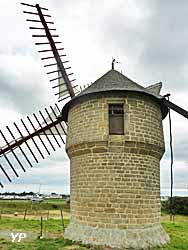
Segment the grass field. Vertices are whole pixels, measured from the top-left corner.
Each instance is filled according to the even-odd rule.
[[[33,213],[35,213],[35,211],[50,210],[62,210],[70,212],[69,211],[69,206],[70,205],[66,204],[65,200],[61,199],[49,199],[44,201],[40,203],[32,203],[31,200],[0,200],[0,212],[3,211],[3,213],[8,214],[10,214],[16,212],[23,212],[27,207],[28,212]]]
[[[24,250],[28,249],[33,250],[58,250],[63,249],[65,250],[80,249],[78,250],[91,248],[92,247],[75,244],[74,242],[68,241],[63,239],[62,228],[61,220],[54,220],[52,219],[44,222],[44,239],[40,240],[35,238],[28,242],[15,243],[11,243],[11,239],[0,239],[0,250],[15,250],[20,249]],[[155,249],[170,250],[188,250],[188,218],[183,216],[175,216],[175,223],[169,222],[169,216],[164,216],[162,223],[165,229],[171,237],[171,243],[163,248],[157,248]],[[39,233],[39,224],[37,220],[30,220],[26,221],[17,219],[2,219],[0,223],[0,230],[15,231],[21,231],[25,232],[30,231],[34,232]],[[68,225],[68,220],[65,220],[65,225]],[[94,249],[99,249],[98,247]]]
[[[17,219],[12,218],[14,219],[4,219],[0,220],[0,230],[13,231],[11,230],[18,231],[26,232],[28,231],[32,232],[36,232],[36,233],[40,231],[40,221],[38,220],[27,220]],[[51,219],[47,220],[44,220],[43,223],[43,229],[45,233],[51,233],[55,234],[62,233],[62,221],[59,219]],[[64,219],[64,224],[66,227],[69,222],[69,220],[68,219]]]
[[[0,200],[0,218],[9,218],[17,216],[15,217],[22,219],[25,217],[28,219],[38,219],[39,216],[43,216],[45,218],[49,218],[60,219],[61,217],[61,210],[63,210],[64,219],[65,218],[69,218],[70,206],[64,201],[66,200],[58,199],[52,199],[50,200],[44,200],[43,202],[39,203],[32,203],[31,200]]]
[[[20,249],[25,250],[63,250],[77,250],[75,249],[81,250],[94,249],[99,250],[99,247],[91,247],[82,245],[63,239],[62,219],[51,219],[43,221],[43,228],[44,238],[40,240],[36,238],[38,237],[40,230],[40,226],[39,219],[32,219],[24,220],[13,216],[9,218],[2,217],[0,221],[0,232],[4,231],[9,233],[9,237],[2,237],[0,240],[0,250],[16,250]],[[151,249],[154,250],[158,249],[165,250],[188,250],[188,216],[175,216],[175,221],[170,223],[168,215],[162,215],[162,223],[165,229],[168,233],[171,239],[171,243],[165,247],[161,248]],[[24,242],[11,243],[10,232],[20,232],[33,233],[31,238]],[[17,202],[13,210],[11,210],[11,214],[16,209],[20,208],[20,210],[24,203],[23,200],[21,203]],[[48,205],[43,205],[43,208],[55,208],[51,206],[54,204],[51,200]],[[55,204],[61,206],[56,209],[62,208],[62,202],[57,202],[56,200]],[[64,219],[65,227],[69,223],[69,219]],[[10,206],[6,212],[10,211]],[[66,207],[65,211],[68,211],[68,207]]]

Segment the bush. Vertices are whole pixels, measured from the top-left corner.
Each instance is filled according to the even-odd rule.
[[[172,200],[172,210],[173,214],[186,215],[188,215],[188,197],[173,197]],[[162,212],[165,212],[170,213],[170,199],[169,197],[167,201],[162,201],[161,204],[161,208]]]
[[[55,209],[59,208],[58,207],[56,204],[52,204],[52,208]]]

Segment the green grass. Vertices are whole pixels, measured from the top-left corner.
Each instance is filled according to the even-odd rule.
[[[65,200],[61,199],[56,199],[54,200],[44,200],[43,202],[39,203],[32,203],[31,200],[0,200],[0,214],[1,212],[3,213],[10,214],[16,212],[23,212],[27,207],[28,213],[34,213],[35,211],[42,210],[61,210],[61,209],[68,212],[70,211],[69,204],[66,204]]]
[[[188,250],[188,224],[185,222],[176,222],[174,223],[165,221],[165,222],[162,223],[166,231],[169,235],[171,239],[171,240],[170,244],[163,248],[161,249],[168,250]]]
[[[79,245],[73,243],[73,242],[66,240],[65,240],[62,238],[58,239],[51,239],[35,240],[34,242],[22,243],[9,243],[6,241],[2,239],[2,241],[0,238],[0,250],[41,250],[74,250],[82,250],[86,249],[86,247]]]
[[[52,236],[51,234],[55,234],[56,239],[51,238],[39,240],[37,239],[30,241],[32,242],[11,243],[10,240],[0,239],[0,250],[16,250],[20,249],[24,250],[28,249],[33,250],[62,250],[60,249],[69,250],[77,249],[82,250],[90,248],[83,245],[80,245],[70,241],[64,240],[62,236],[62,229],[61,220],[48,219],[50,220],[44,222],[44,236]],[[162,224],[169,235],[171,239],[170,244],[161,248],[155,248],[159,250],[188,250],[188,216],[175,216],[175,223],[169,221],[169,216],[164,215]],[[0,230],[9,230],[16,231],[16,230],[25,232],[30,231],[38,233],[40,229],[39,225],[39,221],[35,220],[26,220],[26,221],[18,219],[12,218],[14,219],[4,219],[0,220]],[[69,221],[65,219],[65,225],[67,225]],[[100,248],[94,248],[95,250]]]
[[[14,219],[3,219],[1,220],[0,221],[0,230],[4,230],[9,231],[13,230],[16,231],[20,231],[25,232],[30,231],[35,232],[39,232],[40,228],[40,221],[38,220],[32,220]],[[54,233],[58,233],[62,232],[62,221],[59,219],[51,219],[47,220],[44,220],[43,223],[43,228],[45,232]],[[64,225],[67,226],[69,222],[69,220],[65,219],[64,220]]]

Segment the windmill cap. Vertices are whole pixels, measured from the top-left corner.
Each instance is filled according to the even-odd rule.
[[[84,98],[84,97],[93,95],[97,93],[117,92],[139,92],[152,97],[158,101],[160,103],[161,107],[162,116],[163,120],[165,118],[168,111],[162,103],[161,101],[163,97],[159,95],[162,86],[162,82],[147,87],[145,88],[130,79],[119,72],[113,69],[112,69],[106,73],[101,77],[98,79],[88,87],[82,91],[76,96],[71,99],[63,108],[62,113],[63,117],[66,122],[68,117],[68,112],[70,108],[76,101]]]

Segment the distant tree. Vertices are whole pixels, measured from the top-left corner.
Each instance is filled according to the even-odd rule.
[[[23,196],[30,195],[34,195],[34,192],[30,191],[31,192],[25,192],[25,191],[21,193],[12,192],[8,192],[0,193],[1,195],[8,196]]]
[[[173,197],[172,200],[172,208],[173,214],[188,215],[188,197]],[[161,207],[162,212],[165,212],[170,213],[170,198],[166,201],[162,201],[161,204],[162,204]]]

